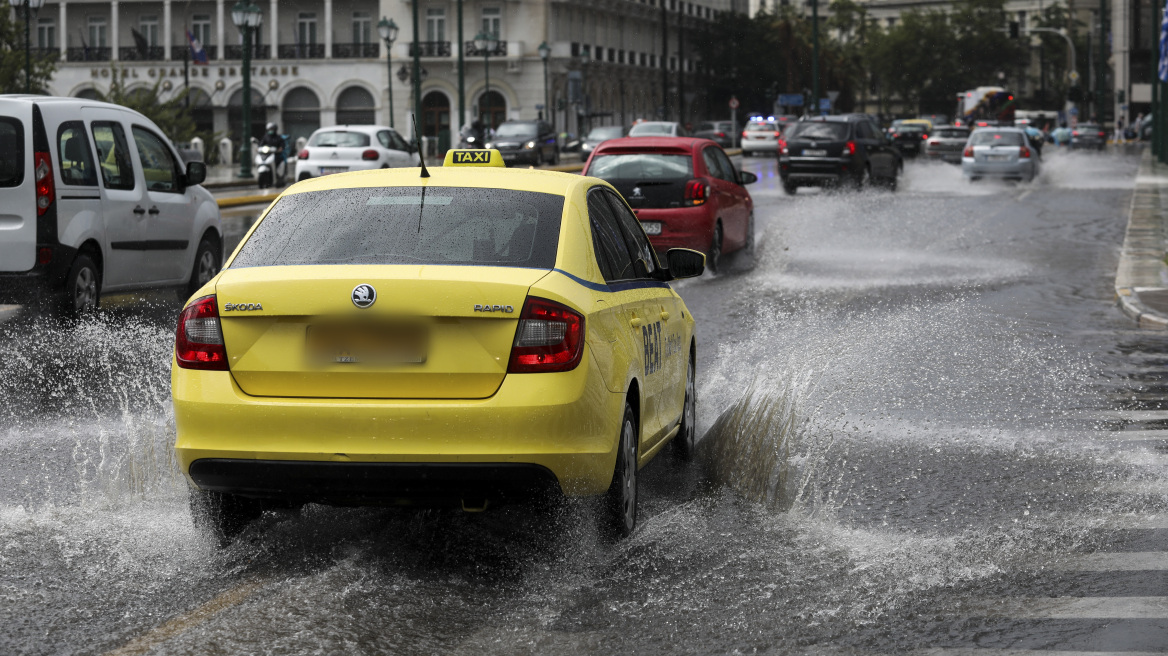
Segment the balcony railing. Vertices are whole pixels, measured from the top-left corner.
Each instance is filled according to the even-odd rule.
[[[119,48],[119,59],[125,61],[158,61],[165,59],[165,49],[161,46],[150,46],[140,49],[135,46],[123,46]]]
[[[379,43],[334,43],[332,47],[334,58],[342,59],[357,58],[375,58],[379,57]]]
[[[467,41],[464,45],[464,56],[469,57],[481,57],[488,53],[478,49],[474,41]],[[507,52],[507,41],[498,40],[494,49],[489,51],[489,56],[496,57],[506,56]]]
[[[252,47],[251,60],[265,60],[271,58],[271,49],[269,44],[263,44]],[[243,50],[243,45],[227,45],[225,51],[225,58],[229,60],[242,60]]]
[[[184,57],[184,53],[190,53],[190,49],[189,45],[177,45],[172,47],[171,58],[177,61],[182,61]],[[209,61],[215,60],[217,55],[217,46],[212,45],[210,46],[204,45],[203,47]],[[192,62],[193,60],[193,55],[190,55]]]
[[[323,59],[325,56],[325,48],[323,44],[281,44],[278,48],[278,57],[281,59]]]
[[[91,61],[96,62],[111,61],[112,49],[108,47],[69,47],[67,50],[67,61],[74,62],[78,62]]]
[[[51,48],[31,47],[30,52],[32,57],[43,60],[56,60],[60,58],[60,49],[55,47]]]
[[[451,42],[447,41],[427,41],[425,42],[416,42],[410,43],[409,52],[409,56],[413,57],[416,49],[419,57],[450,57],[452,52],[451,49]]]

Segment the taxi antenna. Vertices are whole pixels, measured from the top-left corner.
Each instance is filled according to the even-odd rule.
[[[415,141],[418,147],[418,152],[421,172],[420,173],[420,178],[429,178],[430,176],[424,160],[423,150],[424,152],[423,144],[418,134],[416,122],[416,118],[411,115],[411,120]]]

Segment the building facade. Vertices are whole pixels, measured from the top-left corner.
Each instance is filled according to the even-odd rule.
[[[578,133],[592,124],[629,123],[638,117],[698,120],[706,109],[700,83],[700,63],[691,53],[705,26],[735,0],[285,0],[255,0],[264,17],[254,42],[251,64],[252,135],[272,120],[295,139],[325,125],[388,123],[407,135],[414,110],[411,57],[418,51],[422,68],[420,130],[444,147],[457,139],[457,129],[477,116],[496,124],[504,119],[550,118],[561,131]],[[242,127],[242,36],[230,18],[233,3],[226,0],[64,0],[46,2],[33,19],[32,46],[37,52],[60,60],[49,90],[55,95],[84,97],[107,91],[116,76],[129,92],[159,86],[163,99],[190,87],[191,112],[201,132],[238,138]],[[397,40],[388,49],[376,29],[383,16],[399,26]],[[474,37],[483,31],[496,35],[497,47],[486,53],[475,48]],[[200,45],[207,61],[194,61],[194,42]],[[543,42],[551,49],[545,67],[539,48]],[[462,95],[459,88],[459,52],[463,55]]]

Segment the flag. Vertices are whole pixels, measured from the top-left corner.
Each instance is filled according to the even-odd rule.
[[[79,28],[80,38],[82,43],[83,51],[83,60],[88,62],[89,58],[89,48],[85,40],[84,31]]]
[[[190,46],[192,62],[197,65],[208,65],[208,60],[206,52],[199,40],[188,30],[186,32]]]
[[[149,45],[145,36],[135,29],[131,28],[131,31],[140,60],[144,60],[148,59],[148,53]]]
[[[1166,5],[1162,20],[1159,48],[1160,48],[1159,56],[1158,77],[1161,82],[1168,82],[1168,5]]]

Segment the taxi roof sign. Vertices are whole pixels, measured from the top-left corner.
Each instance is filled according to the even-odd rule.
[[[505,166],[501,153],[496,149],[450,149],[446,154],[443,166],[480,166],[501,167]]]

